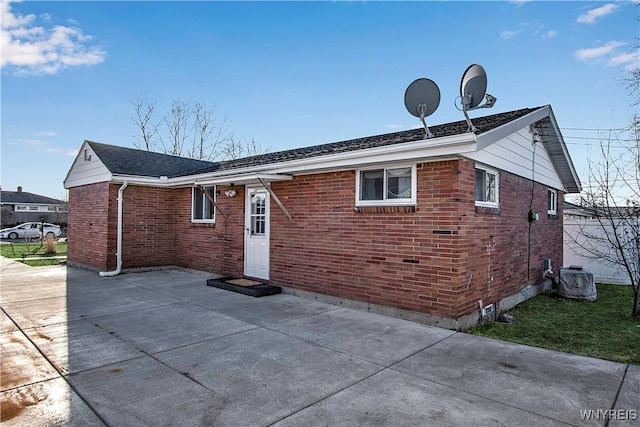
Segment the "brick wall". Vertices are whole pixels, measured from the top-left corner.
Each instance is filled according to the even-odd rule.
[[[217,207],[215,224],[191,223],[191,209],[192,197],[190,188],[174,190],[175,194],[175,214],[174,218],[175,244],[175,263],[180,266],[234,276],[239,276],[243,275],[244,243],[244,186],[234,186],[237,194],[234,198],[225,197],[224,192],[231,187],[219,186],[215,189],[221,193],[216,198]]]
[[[123,268],[134,268],[170,265],[174,264],[174,213],[175,209],[174,190],[142,186],[129,185],[123,192],[124,203],[123,208]],[[110,218],[110,228],[116,230],[112,243],[113,251],[117,251],[117,191],[120,186],[116,186],[116,200],[112,200],[112,208]]]
[[[557,216],[548,216],[547,211],[547,187],[536,183],[533,194],[533,202],[531,206],[532,181],[501,171],[499,188],[500,210],[474,207],[474,162],[462,159],[459,164],[461,172],[461,185],[465,190],[467,205],[460,219],[462,229],[467,238],[465,269],[466,273],[464,283],[460,284],[460,300],[458,317],[478,309],[478,300],[482,299],[485,305],[496,302],[525,288],[542,282],[544,258],[550,258],[555,269],[562,265],[562,192],[558,193],[559,210]],[[540,213],[540,220],[529,224],[528,213],[530,209]]]
[[[487,305],[515,293],[528,285],[542,282],[543,258],[550,258],[555,266],[561,265],[562,249],[561,211],[555,218],[546,216],[547,187],[536,183],[532,210],[541,212],[540,221],[532,223],[530,244],[528,214],[530,207],[531,181],[504,172],[500,172],[500,210],[475,208],[475,164],[471,161],[463,159],[421,164],[417,169],[418,188],[416,212],[406,208],[363,209],[355,211],[355,171],[336,172],[295,177],[294,181],[272,184],[295,220],[289,222],[273,204],[271,215],[271,282],[293,288],[456,319],[476,311],[479,298]]]
[[[91,267],[102,271],[106,270],[111,266],[115,266],[115,246],[110,245],[110,239],[116,238],[114,232],[109,232],[112,224],[111,219],[107,220],[109,210],[113,204],[112,200],[117,196],[117,186],[111,185],[105,182],[76,187],[69,189],[68,226],[67,232],[68,238],[68,260],[74,263]],[[115,187],[115,196],[112,188]]]
[[[463,238],[457,229],[458,203],[455,199],[459,183],[455,162],[436,162],[420,166],[418,170],[418,204],[415,209],[399,208],[366,208],[355,212],[355,171],[336,172],[297,177],[292,181],[272,185],[294,218],[291,223],[272,206],[271,228],[271,282],[299,289],[393,307],[453,317],[456,313],[456,298],[452,290],[464,275],[458,264]]]

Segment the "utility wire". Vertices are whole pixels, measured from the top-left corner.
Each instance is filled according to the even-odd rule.
[[[580,128],[564,127],[560,127],[561,130],[568,130],[587,131],[596,131],[600,132],[617,131],[630,130],[629,126],[621,128]]]

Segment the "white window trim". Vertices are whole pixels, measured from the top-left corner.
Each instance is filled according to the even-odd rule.
[[[215,223],[216,211],[214,205],[213,215],[213,219],[198,219],[194,218],[194,204],[195,190],[201,187],[192,187],[191,190],[191,223]],[[214,203],[216,200],[216,186],[204,186],[204,188],[213,187],[213,195]]]
[[[416,164],[393,164],[389,165],[363,168],[356,170],[356,185],[355,204],[357,207],[378,206],[416,206],[417,186],[417,169]],[[360,180],[361,172],[366,171],[384,169],[382,170],[404,168],[408,168],[411,167],[411,198],[399,199],[367,200],[360,200]],[[383,198],[386,194],[386,178],[384,181]]]
[[[550,215],[557,215],[558,199],[558,194],[556,190],[549,188],[548,189],[548,198],[550,194],[553,194],[554,205],[554,209],[550,210],[548,208],[547,213]],[[548,205],[548,200],[547,203]]]
[[[494,208],[499,208],[499,203],[500,199],[499,196],[500,178],[499,173],[497,170],[489,168],[476,164],[474,171],[474,200],[475,198],[475,169],[479,169],[484,171],[487,173],[495,174],[496,178],[496,189],[495,194],[496,202],[492,202],[480,201],[475,200],[475,206],[487,207]]]

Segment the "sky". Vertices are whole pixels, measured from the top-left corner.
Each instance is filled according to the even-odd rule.
[[[1,0],[1,123],[0,182],[3,190],[15,191],[17,185],[30,192],[60,199],[67,197],[62,183],[84,139],[132,148],[139,141],[132,102],[146,96],[162,115],[176,98],[204,104],[241,139],[250,139],[271,152],[416,128],[421,124],[404,107],[404,91],[413,80],[426,77],[436,82],[442,95],[439,107],[426,121],[430,126],[464,119],[455,106],[463,73],[470,64],[482,64],[488,75],[487,92],[498,98],[494,108],[470,112],[471,117],[551,104],[580,178],[584,181],[589,158],[595,156],[598,140],[612,129],[627,127],[634,111],[622,82],[632,67],[640,66],[638,2],[561,1],[335,2],[294,2],[40,1],[10,2]]]

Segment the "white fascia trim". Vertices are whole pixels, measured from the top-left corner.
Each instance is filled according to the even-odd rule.
[[[558,142],[561,148],[570,170],[573,178],[575,182],[578,189],[577,193],[582,192],[582,186],[574,165],[565,143],[554,115],[550,108],[549,115],[549,121],[553,127],[555,132],[558,137]],[[567,191],[563,189],[565,192]]]
[[[451,155],[469,151],[475,151],[476,134],[466,133],[447,137],[426,139],[416,141],[382,146],[373,148],[311,158],[303,159],[277,164],[269,165],[269,169],[275,173],[284,173],[307,172],[315,170],[324,170],[333,168],[350,167],[354,169],[359,167],[378,163],[395,162],[404,162],[436,156]]]
[[[449,156],[476,151],[476,136],[473,132],[445,137],[426,139],[421,140],[341,153],[256,166],[224,171],[164,179],[157,177],[114,175],[112,182],[120,182],[127,180],[130,184],[169,187],[189,186],[195,183],[202,185],[208,184],[212,185],[229,183],[240,184],[244,181],[251,181],[259,177],[267,181],[276,181],[292,179],[290,174],[343,168],[347,167],[354,169],[364,166],[378,163],[420,161],[433,157]]]
[[[478,136],[477,140],[478,148],[478,152],[486,148],[490,145],[520,130],[549,116],[550,114],[550,107],[547,105],[521,117],[489,131],[485,132]]]
[[[267,182],[292,180],[292,175],[261,173],[229,174],[228,171],[226,176],[213,176],[209,174],[192,175],[188,176],[173,178],[169,178],[123,175],[114,175],[111,182],[118,183],[126,180],[131,184],[171,188],[183,186],[204,185],[203,186],[236,184],[241,185],[248,183],[259,183],[259,178]]]
[[[189,181],[199,185],[228,185],[232,183],[235,185],[255,184],[259,184],[261,179],[267,182],[293,180],[291,175],[260,173],[252,173],[250,174],[235,174],[219,177],[212,177],[208,174],[206,178],[195,179],[191,176]]]

